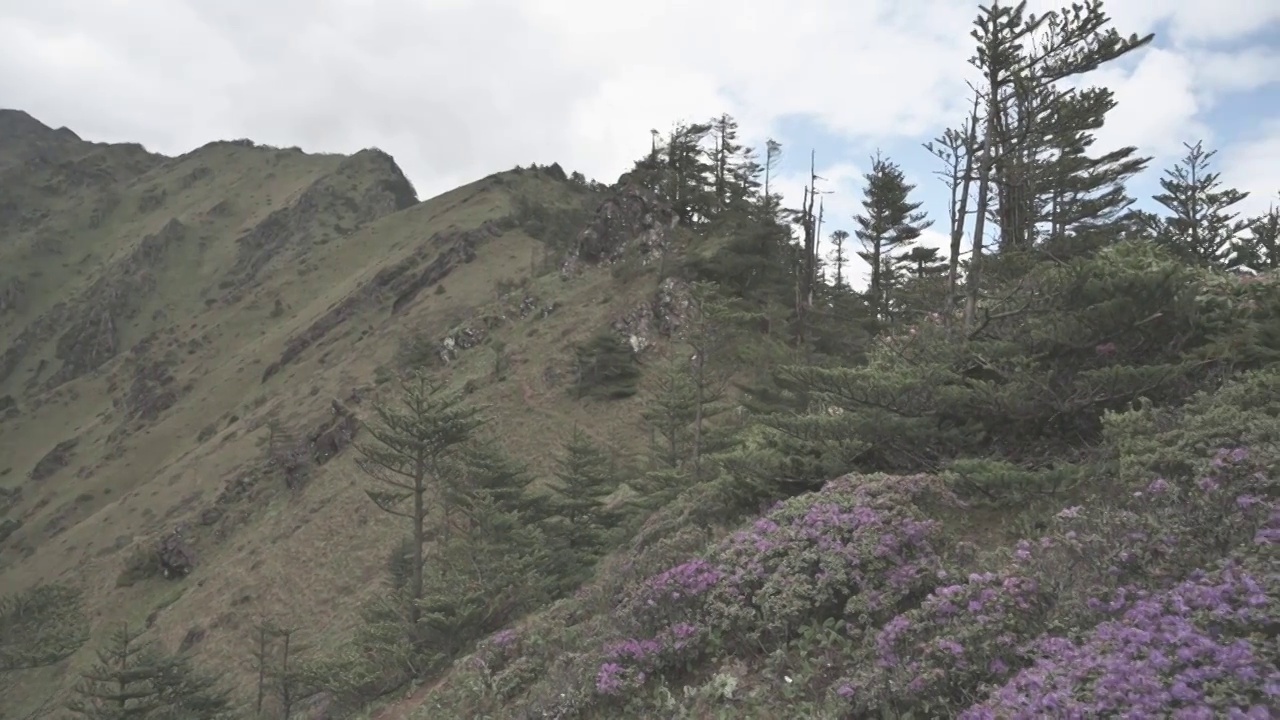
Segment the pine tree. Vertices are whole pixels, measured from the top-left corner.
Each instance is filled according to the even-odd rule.
[[[1092,157],[1088,153],[1095,141],[1092,131],[1103,124],[1106,116],[1115,106],[1114,93],[1106,88],[1095,87],[1064,94],[1054,88],[1048,96],[1045,106],[1053,108],[1052,121],[1036,119],[1047,140],[1044,149],[1029,147],[1028,152],[1038,164],[1034,185],[1034,206],[1030,211],[1029,221],[1042,226],[1037,236],[1027,231],[1018,231],[1025,245],[1041,237],[1054,250],[1053,255],[1059,259],[1082,252],[1089,252],[1118,239],[1128,220],[1133,199],[1126,191],[1125,182],[1145,169],[1150,158],[1136,156],[1137,148],[1130,146]]]
[[[674,126],[665,144],[665,173],[664,193],[681,222],[694,227],[699,225],[713,214],[715,193],[713,183],[714,169],[703,146],[703,142],[711,131],[711,125],[706,123],[692,124],[681,124]]]
[[[1157,242],[1190,261],[1207,265],[1225,265],[1239,236],[1246,229],[1246,222],[1236,220],[1238,213],[1229,212],[1229,208],[1244,200],[1249,194],[1232,188],[1221,188],[1219,173],[1210,170],[1210,162],[1217,151],[1205,151],[1201,142],[1185,146],[1188,152],[1175,167],[1166,170],[1160,184],[1164,191],[1152,197],[1170,212],[1169,216],[1159,220],[1154,227]]]
[[[272,653],[275,637],[273,624],[264,620],[254,624],[252,630],[252,639],[253,643],[250,653],[251,659],[250,666],[256,675],[256,693],[254,709],[257,716],[261,716],[263,712],[263,705],[266,698],[273,669]]]
[[[604,551],[612,516],[605,506],[606,500],[618,487],[617,479],[612,471],[612,460],[607,452],[593,441],[580,429],[575,427],[571,437],[564,447],[563,454],[557,459],[555,475],[557,480],[549,506],[560,522],[555,532],[563,539],[570,554],[578,558],[588,558],[592,560]]]
[[[159,690],[158,697],[163,705],[149,716],[150,720],[221,720],[232,716],[232,706],[229,692],[221,686],[219,677],[199,671],[188,656],[179,654],[163,657],[155,682]]]
[[[831,234],[830,239],[833,249],[829,257],[830,261],[834,268],[835,275],[833,283],[834,289],[838,292],[845,292],[850,289],[844,274],[844,269],[848,259],[845,249],[845,244],[850,236],[848,232],[843,230],[836,230]]]
[[[729,114],[722,114],[711,121],[711,133],[714,144],[712,155],[713,191],[715,196],[717,213],[722,212],[730,203],[734,196],[738,195],[734,188],[735,181],[734,166],[736,158],[743,151],[743,146],[737,143],[738,124]]]
[[[899,258],[894,274],[901,279],[892,297],[891,314],[897,320],[910,323],[915,322],[924,317],[934,315],[946,305],[948,262],[940,256],[938,249],[916,246]]]
[[[516,516],[523,516],[533,523],[543,518],[545,511],[538,498],[529,491],[535,479],[526,465],[509,455],[494,438],[484,438],[465,445],[456,459],[456,471],[462,479],[453,489],[454,505],[473,525],[480,522],[489,508]]]
[[[252,627],[253,647],[251,651],[251,666],[257,677],[255,712],[258,716],[262,715],[265,700],[270,694],[279,705],[280,718],[290,718],[295,705],[303,698],[303,671],[297,660],[297,656],[309,649],[297,642],[294,636],[298,631],[294,628],[281,626],[268,620],[261,620]]]
[[[977,193],[965,312],[966,327],[975,325],[984,259],[986,224],[990,217],[998,225],[1001,250],[1027,250],[1036,239],[1036,227],[1047,219],[1040,203],[1057,193],[1058,232],[1066,232],[1062,219],[1071,215],[1060,205],[1063,199],[1074,198],[1082,208],[1085,198],[1094,205],[1093,215],[1116,206],[1127,207],[1130,201],[1117,189],[1119,181],[1146,162],[1134,160],[1129,148],[1084,163],[1082,153],[1112,102],[1109,91],[1074,92],[1056,87],[1058,82],[1087,73],[1151,42],[1155,35],[1123,37],[1107,25],[1110,21],[1100,0],[1089,0],[1039,17],[1026,13],[1026,0],[1014,6],[984,5],[974,23],[977,54],[971,61],[983,74],[983,82],[974,94],[981,99],[982,133],[975,165]],[[1076,212],[1083,222],[1090,213]]]
[[[578,399],[589,395],[608,400],[622,399],[636,395],[637,383],[640,373],[633,348],[613,331],[606,329],[595,334],[588,341],[577,348],[575,355],[575,391]]]
[[[753,210],[759,201],[759,195],[763,184],[761,178],[765,167],[759,162],[754,148],[743,147],[729,169],[730,177],[728,207],[743,206],[748,213]]]
[[[401,392],[397,403],[379,402],[374,405],[374,422],[363,425],[376,444],[356,443],[361,469],[380,483],[390,486],[391,490],[365,490],[368,496],[380,510],[410,522],[414,556],[411,569],[408,617],[411,630],[417,627],[420,614],[415,601],[422,599],[424,586],[423,571],[427,520],[431,511],[428,495],[432,495],[445,506],[441,508],[447,524],[449,515],[447,477],[447,463],[486,421],[481,417],[479,408],[465,406],[458,394],[444,392],[444,384],[420,372],[401,382]],[[406,510],[400,506],[407,500],[412,500],[412,509]]]
[[[1228,265],[1232,268],[1245,267],[1257,272],[1280,268],[1280,207],[1272,204],[1267,213],[1248,221],[1249,236],[1238,240],[1232,245],[1233,255]]]
[[[89,635],[89,624],[83,610],[83,597],[80,591],[59,582],[41,585],[4,597],[0,602],[0,673],[49,666],[68,658],[83,646]]]
[[[947,268],[946,261],[939,258],[939,249],[918,246],[912,248],[906,253],[900,256],[900,262],[909,276],[918,280],[940,276]]]
[[[685,336],[693,354],[690,360],[690,378],[693,391],[693,405],[692,472],[695,480],[703,479],[703,457],[707,422],[725,409],[719,404],[727,389],[733,366],[732,348],[742,316],[722,294],[716,285],[709,283],[694,283],[690,291],[692,316],[686,327]]]
[[[231,706],[227,692],[218,687],[218,678],[199,672],[187,657],[167,655],[125,624],[111,634],[105,647],[97,651],[97,662],[82,674],[81,681],[74,688],[75,697],[66,706],[71,712],[92,720],[214,720],[227,717]]]
[[[551,551],[545,539],[518,514],[500,508],[501,493],[477,493],[467,501],[469,524],[451,538],[442,542],[438,554],[442,572],[430,582],[421,602],[423,646],[433,657],[429,662],[436,667],[448,662],[473,642],[509,623],[520,611],[536,606],[560,589]]]
[[[651,382],[652,391],[647,399],[642,417],[651,435],[650,443],[652,456],[657,467],[667,469],[678,469],[688,457],[692,434],[691,426],[696,416],[697,395],[695,386],[690,377],[686,363],[681,358],[668,362],[655,373]]]
[[[104,648],[96,651],[97,661],[91,668],[83,673],[81,681],[73,690],[77,696],[66,705],[74,713],[93,720],[124,720],[128,718],[146,718],[154,711],[162,707],[156,682],[159,671],[159,657],[152,644],[141,639],[141,633],[131,630],[126,623],[111,634]]]
[[[900,168],[894,163],[877,154],[872,160],[872,170],[864,175],[866,182],[863,204],[866,214],[854,217],[858,229],[854,232],[865,248],[857,254],[871,266],[870,284],[867,292],[868,302],[877,318],[887,319],[889,304],[889,289],[894,283],[893,273],[897,258],[932,224],[926,213],[918,210],[922,203],[910,201],[909,196],[915,186],[907,182]]]

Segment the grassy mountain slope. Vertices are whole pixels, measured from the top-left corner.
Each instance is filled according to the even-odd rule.
[[[1003,253],[984,261],[990,290],[969,327],[938,313],[939,274],[888,323],[874,323],[860,294],[820,282],[811,307],[792,305],[805,263],[777,200],[744,184],[716,196],[708,174],[686,170],[702,150],[667,147],[608,189],[565,176],[559,167],[501,173],[421,203],[389,157],[373,150],[342,158],[222,142],[170,160],[131,146],[94,146],[14,112],[0,115],[20,144],[0,145],[3,359],[0,402],[0,572],[7,594],[54,580],[83,589],[92,642],[78,646],[44,614],[0,606],[0,717],[38,717],[64,697],[112,626],[125,621],[229,678],[241,711],[252,701],[251,629],[259,617],[298,629],[289,686],[310,696],[304,717],[413,718],[960,718],[1151,715],[1269,717],[1280,687],[1275,631],[1280,589],[1273,546],[1280,540],[1280,276],[1190,263],[1145,238]],[[412,571],[388,557],[407,529],[364,496],[371,484],[348,445],[405,367],[428,367],[486,410],[501,446],[545,481],[576,428],[617,451],[582,449],[553,496],[532,492],[492,454],[452,456],[431,480],[451,504],[423,530],[433,576],[412,608],[392,582]],[[643,391],[605,402],[572,391],[611,374],[635,381],[626,339],[639,351]],[[607,327],[614,334],[587,363],[580,354]],[[37,655],[48,668],[11,671]]]
[[[325,640],[339,641],[360,599],[376,584],[387,550],[403,529],[377,512],[362,494],[367,482],[345,453],[332,463],[318,447],[346,432],[346,413],[357,413],[404,352],[434,355],[447,335],[463,338],[444,372],[457,384],[468,383],[476,400],[498,407],[495,429],[512,452],[545,471],[558,444],[578,424],[602,442],[633,437],[634,406],[571,401],[563,385],[573,345],[653,295],[654,279],[642,273],[622,282],[594,267],[566,280],[556,271],[569,237],[553,237],[555,248],[526,234],[510,217],[517,197],[578,212],[595,198],[556,169],[497,174],[421,203],[390,157],[372,149],[347,157],[255,146],[245,141],[212,143],[175,159],[154,155],[139,147],[91,144],[11,110],[0,113],[0,286],[4,303],[0,318],[0,395],[10,407],[0,424],[0,484],[5,492],[3,516],[21,522],[0,545],[0,577],[7,592],[62,578],[85,590],[95,640],[117,621],[153,624],[160,639],[173,648],[192,632],[197,657],[222,671],[243,668],[247,628],[258,614],[295,619]],[[152,576],[132,582],[124,566],[178,526],[196,558],[196,571],[180,583]],[[20,717],[56,687],[64,688],[91,655],[92,642],[68,664],[22,674],[7,690],[3,717]],[[280,436],[311,457],[305,485],[269,456]],[[499,340],[509,369],[500,380],[493,374]]]

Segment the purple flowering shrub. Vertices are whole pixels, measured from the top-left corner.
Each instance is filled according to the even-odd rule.
[[[985,683],[1006,678],[1013,670],[1027,663],[1022,657],[1022,646],[1042,629],[1054,601],[1036,578],[1014,571],[1007,574],[976,573],[961,582],[936,589],[921,605],[891,619],[874,637],[874,659],[856,664],[858,668],[841,686],[847,689],[844,696],[857,711],[870,712],[886,708],[922,711],[928,716],[947,715],[972,703],[975,690]]]
[[[847,476],[828,483],[822,490],[781,503],[753,524],[718,543],[704,558],[695,558],[648,578],[620,603],[617,616],[633,629],[632,637],[609,645],[594,680],[598,694],[616,696],[637,688],[656,674],[669,676],[687,672],[709,652],[746,656],[759,655],[763,649],[787,645],[801,628],[831,618],[843,619],[851,627],[875,626],[924,598],[935,585],[943,568],[941,527],[921,510],[931,503],[958,504],[940,480],[929,477]]]
[[[1280,576],[1260,561],[1252,568],[1231,560],[1212,573],[1198,571],[1170,591],[1148,595],[1140,592],[1120,619],[1103,622],[1082,641],[1052,636],[1038,643],[1034,665],[1018,673],[985,702],[972,707],[960,715],[963,720],[1103,717],[1241,718],[1271,718],[1280,701],[1280,651],[1274,638],[1280,626]]]
[[[1049,535],[992,553],[987,559],[995,571],[970,574],[966,580],[938,588],[919,605],[890,620],[875,637],[874,657],[853,664],[859,668],[844,680],[850,706],[865,713],[887,708],[930,715],[951,715],[982,697],[983,688],[1000,683],[1035,661],[1039,637],[1087,632],[1100,622],[1123,617],[1147,591],[1167,589],[1195,568],[1209,566],[1232,550],[1248,552],[1274,540],[1280,529],[1280,507],[1272,474],[1257,467],[1243,448],[1215,452],[1203,477],[1176,481],[1157,479],[1116,507],[1088,510],[1074,506],[1059,514]]]

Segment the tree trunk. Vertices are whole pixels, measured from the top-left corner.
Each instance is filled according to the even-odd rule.
[[[425,495],[427,491],[426,478],[426,464],[424,458],[418,457],[415,470],[413,531],[414,549],[409,616],[411,631],[416,639],[420,612],[418,602],[424,596],[424,579],[423,575],[425,536]]]
[[[999,105],[997,97],[999,90],[997,69],[993,67],[988,72],[988,93],[983,144],[979,162],[978,195],[975,211],[976,215],[969,273],[967,279],[967,294],[965,312],[965,328],[973,328],[976,322],[976,315],[981,275],[981,264],[986,220],[989,202],[995,126]]]
[[[966,135],[966,156],[962,178],[958,178],[958,195],[953,191],[953,213],[951,229],[947,292],[944,321],[949,327],[954,321],[958,276],[958,269],[965,224],[968,212],[968,202],[972,180],[978,121],[977,110],[979,99],[975,94],[974,105]]]

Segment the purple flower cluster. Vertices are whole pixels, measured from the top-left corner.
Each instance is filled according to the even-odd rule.
[[[634,619],[644,627],[652,631],[682,619],[691,619],[698,614],[697,608],[708,591],[717,586],[726,575],[721,569],[705,559],[697,558],[671,568],[648,579],[641,584],[637,593],[627,604]]]
[[[500,648],[507,648],[515,644],[518,640],[518,636],[515,630],[511,629],[505,629],[493,635],[490,640],[493,645]]]
[[[937,588],[919,606],[893,618],[875,635],[875,661],[860,666],[849,684],[866,690],[858,694],[855,706],[868,713],[890,700],[897,704],[927,703],[935,710],[945,705],[958,709],[970,704],[971,690],[985,683],[1006,680],[1011,667],[1025,665],[1021,652],[1030,634],[1038,634],[1051,604],[1036,579],[1018,574],[998,575],[990,572],[970,574],[966,582]]]
[[[1280,512],[1276,511],[1274,483],[1250,464],[1249,452],[1232,448],[1214,454],[1207,483],[1174,482],[1158,477],[1133,498],[1127,509],[1070,507],[1059,514],[1053,535],[1017,543],[995,573],[973,574],[965,582],[936,589],[921,605],[890,620],[875,637],[875,649],[846,680],[857,689],[854,707],[869,712],[887,703],[900,708],[913,707],[927,713],[946,707],[950,713],[968,706],[984,687],[1000,684],[1037,658],[1035,641],[1052,628],[1070,627],[1086,632],[1102,621],[1121,619],[1149,596],[1142,588],[1160,589],[1185,577],[1190,568],[1207,565],[1227,551],[1247,543],[1273,542],[1280,533]]]
[[[720,567],[733,568],[724,581],[725,605],[734,604],[750,624],[733,628],[757,639],[785,640],[802,624],[839,616],[863,624],[881,622],[894,614],[903,598],[924,596],[934,586],[941,563],[934,546],[940,526],[923,515],[914,502],[918,497],[941,490],[923,478],[847,478],[831,482],[816,495],[793,499],[747,529],[734,535],[713,555]]]
[[[1257,631],[1280,618],[1280,578],[1269,572],[1257,577],[1232,563],[1213,573],[1198,572],[1172,590],[1138,599],[1120,620],[1103,622],[1079,644],[1058,636],[1040,642],[1037,662],[1016,675],[987,701],[963,712],[961,719],[1067,717],[1271,718],[1271,710],[1280,705],[1280,671],[1275,663],[1280,652]]]
[[[801,625],[842,617],[860,625],[877,624],[899,612],[903,599],[924,597],[937,583],[942,564],[934,548],[940,525],[926,518],[912,501],[930,494],[948,496],[939,481],[920,477],[849,477],[830,482],[822,491],[779,503],[764,517],[726,539],[703,558],[690,560],[647,579],[619,605],[620,617],[636,631],[637,636],[608,646],[595,683],[600,694],[615,694],[643,678],[680,671],[706,651],[714,637],[725,652],[789,640]]]
[[[631,638],[612,643],[605,648],[606,661],[600,665],[597,675],[597,692],[602,695],[617,695],[625,689],[642,686],[648,677],[699,659],[705,634],[701,627],[688,622],[681,622],[664,629],[651,638]]]
[[[601,665],[596,677],[596,689],[599,694],[608,696],[617,695],[636,681],[633,677],[623,666],[613,662],[607,662]],[[643,683],[643,677],[639,677],[639,683]]]

